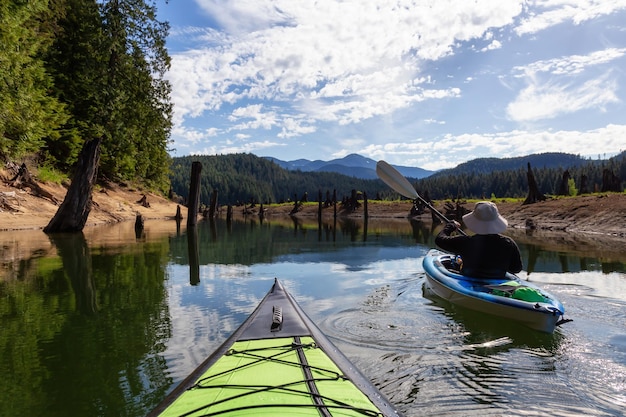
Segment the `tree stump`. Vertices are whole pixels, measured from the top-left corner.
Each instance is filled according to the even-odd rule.
[[[217,209],[218,195],[218,191],[214,189],[211,196],[210,203],[208,217],[212,219],[215,218],[216,213]]]
[[[145,221],[143,216],[139,213],[137,213],[134,227],[135,231],[135,235],[138,240],[143,234]]]
[[[200,179],[202,167],[201,163],[197,161],[193,161],[191,169],[191,176],[189,194],[187,226],[195,226],[197,223],[197,217],[199,212],[200,194]]]
[[[605,168],[603,171],[602,183],[602,187],[601,192],[621,192],[621,182],[619,178],[610,170]]]
[[[232,221],[233,213],[233,209],[232,205],[229,204],[227,207],[227,211],[226,218],[227,222],[228,222]]]
[[[562,177],[560,184],[559,189],[557,194],[563,196],[569,196],[569,186],[570,174],[568,170],[565,170]]]
[[[144,207],[149,208],[150,206],[149,202],[147,200],[147,195],[145,194],[143,194],[141,199],[136,202]]]
[[[102,139],[98,138],[85,143],[79,155],[72,182],[64,199],[55,215],[49,223],[43,230],[45,233],[66,232],[77,232],[82,231],[88,218],[92,205],[92,199],[93,187],[96,181],[100,157],[100,144]]]
[[[580,185],[579,194],[587,194],[590,192],[588,184],[588,177],[582,173],[580,181]]]
[[[527,175],[529,190],[528,196],[522,204],[523,205],[532,204],[537,202],[546,200],[546,197],[539,191],[533,172],[532,173],[530,162],[526,165],[528,166]]]

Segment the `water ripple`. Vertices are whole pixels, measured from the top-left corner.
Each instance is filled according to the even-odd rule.
[[[346,349],[357,365],[405,415],[480,416],[522,416],[550,414],[554,416],[617,416],[616,408],[624,404],[626,365],[594,359],[580,352],[580,358],[565,347],[571,344],[578,346],[578,342],[572,340],[572,334],[559,331],[549,335],[527,330],[484,314],[465,310],[438,300],[426,298],[422,292],[420,279],[398,281],[377,287],[356,307],[339,311],[322,322],[323,331],[341,344],[341,350]],[[610,339],[618,347],[625,343],[619,336]],[[350,351],[350,346],[358,346],[357,350]],[[590,346],[590,353],[598,350]],[[584,384],[592,384],[586,391]]]

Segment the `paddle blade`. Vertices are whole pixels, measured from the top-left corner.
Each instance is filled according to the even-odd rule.
[[[377,162],[376,171],[379,178],[398,193],[408,198],[415,199],[419,198],[419,195],[412,185],[404,176],[388,163],[382,160]]]

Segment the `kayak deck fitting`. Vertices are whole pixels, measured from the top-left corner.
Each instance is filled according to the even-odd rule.
[[[330,341],[308,317],[276,278],[272,288],[249,317],[217,350],[177,387],[172,392],[149,416],[329,416],[396,416],[400,415],[382,395]]]

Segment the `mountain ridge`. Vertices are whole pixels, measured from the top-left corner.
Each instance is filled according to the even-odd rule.
[[[393,165],[404,177],[415,179],[451,175],[476,174],[510,170],[526,169],[528,164],[533,168],[568,168],[581,166],[593,161],[574,154],[555,152],[548,152],[546,153],[532,154],[518,157],[502,158],[491,157],[487,158],[477,158],[462,163],[453,168],[434,171],[416,167]],[[376,170],[376,161],[358,154],[350,154],[342,158],[338,158],[329,161],[300,159],[290,161],[286,161],[271,157],[261,157],[275,163],[284,169],[291,171],[314,172],[332,172],[363,179],[377,179]]]
[[[304,172],[332,172],[354,177],[361,179],[377,179],[376,168],[377,161],[354,153],[341,158],[334,159],[329,161],[300,159],[290,161],[286,161],[271,157],[261,157],[275,163],[285,169],[292,171],[298,170]],[[393,166],[401,173],[405,176],[411,178],[419,179],[428,177],[436,172],[417,167],[397,166]]]

